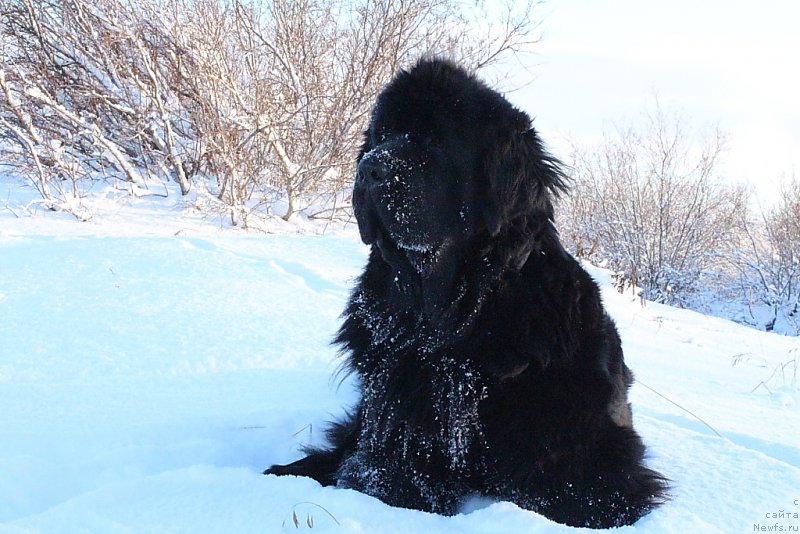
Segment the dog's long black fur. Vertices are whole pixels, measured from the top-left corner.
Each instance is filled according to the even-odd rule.
[[[510,501],[568,525],[602,528],[631,524],[666,499],[666,479],[644,465],[645,447],[633,428],[627,392],[633,378],[624,361],[617,329],[603,308],[596,283],[562,247],[552,221],[554,197],[567,188],[558,162],[546,153],[527,115],[460,67],[441,59],[424,59],[411,69],[398,73],[378,98],[360,155],[352,202],[363,241],[373,248],[344,313],[344,322],[336,338],[345,356],[346,369],[357,376],[361,396],[353,411],[329,428],[327,447],[306,450],[307,456],[289,465],[271,467],[266,474],[309,476],[326,485],[355,488],[391,505],[453,515],[464,498],[477,494]]]

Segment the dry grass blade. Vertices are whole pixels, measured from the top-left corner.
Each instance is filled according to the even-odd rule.
[[[716,435],[721,438],[724,438],[724,436],[708,423],[704,420],[691,411],[670,399],[664,395],[647,385],[638,380],[637,379],[637,383],[641,385],[665,400],[684,411],[690,415],[712,431]]]

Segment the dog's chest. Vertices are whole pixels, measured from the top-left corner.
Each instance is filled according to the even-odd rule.
[[[432,375],[432,398],[439,437],[452,466],[456,468],[462,468],[471,447],[483,441],[483,431],[480,418],[480,403],[486,398],[487,388],[481,384],[480,377],[469,360],[461,360],[456,356],[445,356],[434,364],[435,371]]]
[[[479,409],[487,394],[483,379],[465,348],[455,348],[442,342],[442,338],[409,312],[388,313],[385,303],[364,292],[356,296],[352,313],[366,331],[368,342],[363,349],[353,351],[349,357],[361,380],[362,437],[371,447],[400,449],[396,453],[403,455],[410,450],[423,450],[443,457],[454,469],[463,464],[470,449],[483,440]]]
[[[441,457],[454,469],[462,468],[471,449],[482,442],[483,434],[480,418],[480,404],[486,398],[487,390],[479,373],[468,356],[462,351],[437,346],[422,329],[402,329],[387,318],[372,323],[385,327],[374,334],[367,358],[370,364],[362,369],[361,378],[362,385],[363,435],[374,447],[398,448],[401,455],[422,450]]]

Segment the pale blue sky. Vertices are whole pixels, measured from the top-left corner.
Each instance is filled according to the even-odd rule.
[[[552,0],[541,8],[543,40],[525,60],[531,64],[530,73],[517,72],[520,81],[534,80],[530,85],[507,95],[514,103],[536,117],[535,124],[553,150],[565,157],[567,137],[585,142],[599,139],[614,121],[635,120],[656,92],[662,107],[680,112],[691,126],[699,129],[717,124],[729,136],[722,171],[732,179],[767,186],[775,183],[781,174],[800,173],[800,0],[739,1],[697,0],[646,1],[642,0]]]

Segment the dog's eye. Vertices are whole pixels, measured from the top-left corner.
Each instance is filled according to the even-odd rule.
[[[445,157],[445,148],[439,139],[435,138],[428,140],[424,147],[426,153],[429,160],[433,161],[437,159]]]
[[[419,145],[427,149],[439,149],[440,144],[437,138],[431,135],[424,135],[426,136],[421,136],[418,140]]]

